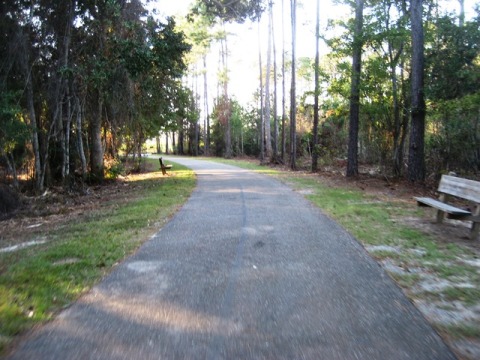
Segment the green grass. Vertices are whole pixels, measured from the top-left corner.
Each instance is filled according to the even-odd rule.
[[[326,186],[318,176],[301,173],[271,170],[267,167],[253,164],[245,161],[222,160],[222,162],[231,164],[263,173],[268,173],[285,182],[297,190],[309,190],[310,194],[305,197],[346,229],[360,242],[365,246],[378,245],[388,245],[398,247],[403,250],[400,254],[389,252],[375,252],[371,254],[379,260],[390,259],[416,267],[421,266],[427,271],[433,273],[442,278],[449,279],[456,276],[464,276],[470,278],[475,283],[479,283],[476,269],[455,260],[461,257],[472,257],[470,249],[454,244],[446,244],[436,241],[433,236],[395,220],[407,216],[421,216],[419,210],[411,204],[393,199],[388,201],[376,198],[361,191],[349,188],[347,182],[334,186]],[[466,300],[470,302],[477,295],[477,291],[466,290],[447,293],[449,300]],[[420,276],[407,276],[391,274],[400,286],[407,288],[412,286],[420,280]],[[419,256],[408,250],[421,249],[425,255]],[[440,299],[444,294],[438,293],[436,298]]]
[[[48,243],[14,253],[0,255],[0,343],[35,324],[49,319],[60,309],[73,301],[94,284],[117,263],[130,254],[164,222],[189,195],[195,184],[193,173],[176,164],[171,171],[172,177],[139,181],[137,200],[118,206],[113,206],[107,211],[86,216],[83,222],[69,225],[56,232],[47,234]],[[460,257],[469,258],[473,256],[471,250],[462,246],[435,241],[434,236],[424,233],[396,220],[406,216],[421,216],[422,212],[413,205],[393,199],[386,201],[349,188],[347,183],[327,187],[318,176],[279,170],[249,162],[207,158],[273,176],[297,190],[310,190],[307,198],[325,213],[344,227],[364,245],[389,245],[401,249],[401,253],[383,251],[372,253],[378,259],[392,259],[408,266],[421,267],[427,272],[450,280],[460,276],[478,285],[479,277],[475,269],[456,260]],[[431,300],[464,301],[467,305],[479,302],[480,294],[478,290],[451,288],[442,292],[425,294]],[[417,274],[391,274],[392,278],[402,287],[406,289],[416,285],[422,278]],[[455,336],[480,336],[474,328],[464,325],[442,329]],[[422,249],[422,255],[409,251]],[[69,258],[72,262],[61,263]]]
[[[473,325],[463,324],[458,325],[437,325],[438,329],[442,332],[448,334],[449,337],[453,337],[454,339],[467,338],[473,338],[477,339],[480,338],[480,327]]]
[[[102,278],[116,264],[132,253],[160,227],[188,198],[196,183],[193,172],[176,163],[169,177],[162,177],[160,172],[153,178],[136,181],[130,201],[89,215],[52,232],[44,234],[48,240],[47,244],[39,245],[12,253],[0,254],[0,313],[0,351],[16,335],[36,324],[49,320],[59,310],[68,305]]]

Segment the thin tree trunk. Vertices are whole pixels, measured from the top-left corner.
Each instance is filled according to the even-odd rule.
[[[262,164],[265,159],[264,135],[264,100],[263,77],[262,59],[261,52],[260,19],[258,19],[258,29],[259,63],[259,76],[260,86],[259,90],[260,94],[260,160]]]
[[[296,16],[297,0],[291,0],[291,19],[292,41],[292,50],[291,81],[290,100],[291,102],[290,111],[290,166],[292,170],[296,170],[296,105]]]
[[[90,167],[91,175],[95,181],[102,182],[104,178],[104,171],[103,158],[104,154],[102,140],[101,132],[102,128],[102,120],[103,102],[102,98],[100,94],[98,94],[97,113],[91,118],[90,129],[90,143],[91,147],[90,156]]]
[[[23,52],[21,61],[26,83],[26,90],[25,88],[26,99],[29,116],[29,123],[32,133],[32,145],[34,153],[35,163],[35,187],[37,191],[42,192],[44,189],[44,185],[43,181],[41,159],[36,114],[34,100],[34,95],[31,71],[29,63],[29,51],[27,43],[27,37],[25,34],[21,34],[20,40],[22,45]]]
[[[179,121],[179,126],[177,144],[177,154],[184,155],[184,136],[183,119]]]
[[[80,99],[77,97],[75,98],[76,104],[76,121],[77,151],[78,151],[81,164],[81,169],[82,179],[85,180],[87,175],[87,163],[86,159],[83,145],[82,128],[82,116],[83,112],[82,107],[80,103]]]
[[[71,125],[73,114],[72,110],[71,101],[68,89],[67,90],[67,113],[65,126],[64,149],[63,163],[62,172],[62,176],[64,180],[69,177],[70,173],[70,137]]]
[[[224,72],[223,87],[223,93],[225,105],[225,109],[226,125],[225,142],[226,146],[225,157],[227,158],[231,158],[233,153],[232,148],[231,120],[230,103],[228,93],[228,51],[227,34],[225,28],[225,23],[223,26],[225,36],[223,40],[222,53],[222,63]]]
[[[206,53],[203,57],[204,73],[204,108],[205,112],[204,133],[204,143],[205,141],[204,147],[205,155],[209,156],[210,148],[210,130],[209,113],[208,98],[207,75],[207,64]]]
[[[69,150],[70,144],[70,138],[71,122],[73,114],[72,111],[71,100],[69,96],[69,88],[68,79],[64,79],[63,74],[60,79],[61,83],[60,95],[58,98],[58,102],[57,107],[62,108],[62,99],[66,96],[67,106],[67,110],[65,127],[63,127],[63,116],[59,117],[60,132],[61,136],[59,140],[61,143],[63,164],[62,165],[62,179],[65,180],[70,174],[70,154]],[[61,64],[61,68],[66,69],[69,64],[69,54],[71,39],[71,34],[75,16],[76,0],[70,0],[67,17],[67,21],[65,33],[63,41],[63,51]]]
[[[424,87],[424,42],[423,25],[422,21],[423,17],[423,0],[411,0],[412,46],[412,68],[411,72],[412,100],[411,120],[409,150],[408,169],[408,179],[413,182],[418,181],[423,181],[425,177],[424,148],[425,124],[425,110]]]
[[[465,18],[465,13],[464,0],[458,0],[460,5],[459,23],[459,27],[463,27],[464,26]]]
[[[318,151],[317,147],[318,141],[319,112],[319,95],[320,91],[319,76],[319,54],[320,22],[320,0],[317,0],[317,4],[316,25],[316,43],[315,66],[315,85],[314,108],[314,113],[313,136],[312,163],[312,172],[318,171]]]
[[[7,153],[0,149],[0,154],[4,159],[7,165],[8,170],[12,176],[13,180],[13,185],[15,189],[19,189],[19,184],[18,179],[17,172],[15,164],[15,160],[12,154],[11,153]]]
[[[279,129],[277,107],[278,100],[277,81],[277,62],[276,60],[277,56],[276,51],[274,22],[273,11],[271,12],[272,32],[273,54],[274,82],[274,86],[273,109],[274,124],[273,135],[273,147],[272,152],[273,152],[272,156],[273,162],[278,162],[278,143]]]
[[[282,136],[281,143],[282,141],[281,150],[281,158],[283,162],[285,161],[286,147],[286,128],[285,130],[286,122],[286,84],[285,77],[286,73],[285,64],[285,15],[284,0],[282,0]]]
[[[270,0],[269,5],[268,16],[268,29],[267,52],[266,74],[265,93],[265,130],[266,152],[266,157],[269,158],[272,156],[271,131],[271,115],[270,92],[271,61],[272,43],[272,31],[271,27],[272,17],[272,3]]]
[[[359,126],[360,104],[360,87],[361,65],[361,59],[363,40],[362,41],[363,21],[363,0],[356,0],[355,22],[355,26],[353,44],[352,73],[350,104],[349,136],[347,168],[346,177],[358,176],[358,138]]]

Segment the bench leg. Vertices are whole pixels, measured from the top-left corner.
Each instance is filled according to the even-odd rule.
[[[437,211],[436,222],[438,223],[442,223],[445,217],[445,212],[440,210]],[[439,195],[439,201],[444,202],[444,204],[447,200],[447,195],[443,193]]]
[[[475,240],[478,236],[480,232],[480,224],[479,220],[480,214],[480,205],[477,205],[475,209],[473,214],[474,218],[472,225],[470,237],[471,240]]]
[[[445,217],[445,212],[440,210],[437,210],[436,222],[438,223],[442,223]]]
[[[473,222],[471,230],[470,239],[472,240],[476,240],[480,232],[480,223],[478,222]]]

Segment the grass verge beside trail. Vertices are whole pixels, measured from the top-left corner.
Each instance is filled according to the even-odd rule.
[[[37,324],[44,322],[52,318],[54,314],[74,301],[83,293],[87,291],[104,276],[111,271],[113,266],[133,253],[140,245],[151,237],[177,210],[189,197],[195,186],[194,172],[176,163],[166,178],[159,172],[129,176],[128,182],[134,182],[134,186],[128,188],[128,200],[119,204],[109,204],[107,199],[103,199],[107,204],[100,209],[49,232],[41,234],[47,243],[8,253],[0,253],[0,355],[15,336]],[[146,159],[154,163],[158,167],[158,161]]]
[[[350,187],[347,182],[333,186],[326,185],[318,175],[278,170],[244,161],[219,160],[219,161],[273,176],[300,192],[325,213],[349,231],[384,268],[431,323],[443,336],[461,359],[477,359],[480,352],[480,316],[478,315],[480,307],[480,272],[478,266],[478,254],[460,242],[439,241],[434,235],[412,227],[401,220],[413,216],[420,218],[427,216],[424,209],[417,208],[413,203],[379,195],[370,195]],[[477,352],[471,353],[471,348],[478,348]]]

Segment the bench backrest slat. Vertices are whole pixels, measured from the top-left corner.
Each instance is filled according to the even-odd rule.
[[[448,175],[443,175],[440,182],[438,190],[439,192],[451,195],[478,203],[480,203],[480,182]]]

